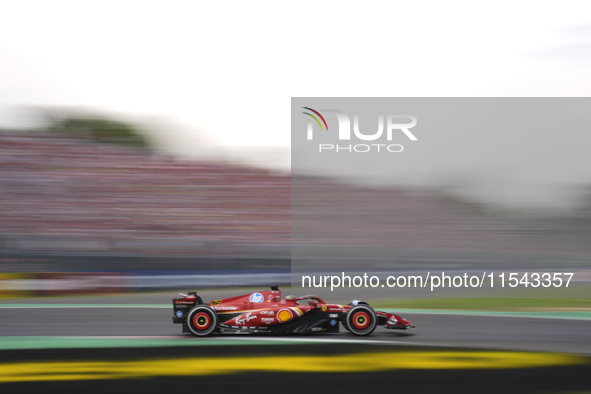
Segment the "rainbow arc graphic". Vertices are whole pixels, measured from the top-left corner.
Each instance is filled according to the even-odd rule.
[[[307,107],[301,107],[308,110],[312,112],[317,115],[321,119],[325,126],[327,131],[328,131],[328,127],[326,122],[323,116],[317,111],[311,108]],[[308,112],[301,112],[313,118],[317,122],[321,129],[322,131],[323,129],[323,127],[319,119],[314,115]]]

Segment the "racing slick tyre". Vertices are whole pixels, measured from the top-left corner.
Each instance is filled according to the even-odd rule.
[[[366,305],[359,305],[349,310],[347,314],[345,324],[347,330],[356,335],[363,336],[371,334],[377,328],[377,317],[373,309]]]
[[[194,335],[199,336],[206,336],[212,333],[216,329],[218,321],[217,314],[213,309],[206,305],[198,305],[191,310],[187,318],[187,325],[189,329]]]

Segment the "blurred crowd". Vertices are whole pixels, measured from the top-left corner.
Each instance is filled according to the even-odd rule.
[[[557,227],[558,219],[525,219],[508,215],[490,215],[477,206],[436,192],[404,189],[349,186],[318,178],[292,178],[288,174],[223,162],[194,162],[163,155],[146,148],[132,148],[99,144],[58,134],[0,131],[0,249],[6,250],[184,255],[249,255],[272,254],[289,256],[291,242],[322,247],[333,245],[381,247],[396,251],[405,248],[428,250],[476,250],[589,252],[589,229],[577,231],[576,223],[564,221],[569,234]]]
[[[0,233],[5,249],[100,251],[151,253],[228,254],[235,245],[288,245],[290,235],[289,212],[290,200],[290,180],[289,175],[224,163],[202,163],[183,161],[154,153],[148,149],[111,146],[51,134],[24,132],[2,132],[0,137]]]

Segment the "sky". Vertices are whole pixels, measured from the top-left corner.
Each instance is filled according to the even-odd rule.
[[[116,114],[150,124],[161,145],[185,155],[200,154],[212,147],[254,157],[259,152],[288,152],[290,143],[290,97],[388,97],[589,96],[591,92],[591,4],[587,1],[508,1],[481,2],[467,1],[303,1],[293,2],[261,1],[235,1],[213,2],[185,1],[17,1],[0,0],[0,126],[24,126],[36,120],[16,109],[26,107],[76,107]],[[288,168],[290,160],[275,158]]]

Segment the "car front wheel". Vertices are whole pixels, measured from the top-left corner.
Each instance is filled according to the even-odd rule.
[[[377,328],[377,317],[374,311],[371,307],[364,305],[359,305],[349,310],[346,319],[346,328],[352,333],[359,336],[363,336],[371,334]]]

